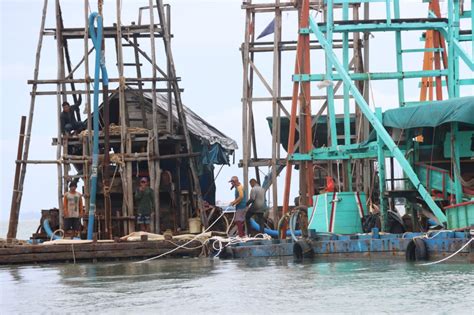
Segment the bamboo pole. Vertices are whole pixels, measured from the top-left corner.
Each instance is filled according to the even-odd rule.
[[[34,79],[37,80],[39,75],[39,70],[41,53],[45,23],[46,18],[47,14],[48,0],[44,0],[41,23],[39,33],[39,37],[36,52],[34,74]],[[36,96],[33,94],[31,97],[28,117],[25,137],[24,142],[23,156],[22,160],[28,160],[31,134],[33,121],[35,104]],[[17,188],[18,191],[16,200],[12,201],[11,209],[15,208],[14,209],[15,213],[19,215],[23,193],[23,187],[27,168],[26,165],[22,165],[21,169],[20,176]],[[37,89],[37,85],[33,84],[32,88],[32,92],[35,93]]]

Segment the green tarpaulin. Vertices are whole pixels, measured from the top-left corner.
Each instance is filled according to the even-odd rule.
[[[442,101],[434,102],[428,105],[422,105],[398,108],[385,111],[383,118],[383,125],[386,127],[390,127],[402,129],[425,127],[435,127],[445,123],[458,122],[474,125],[474,97],[463,97]]]

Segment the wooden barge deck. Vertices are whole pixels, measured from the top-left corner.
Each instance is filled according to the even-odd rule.
[[[0,251],[0,265],[14,264],[57,263],[72,263],[77,261],[86,262],[92,262],[118,260],[135,260],[144,259],[160,255],[175,249],[178,245],[182,245],[186,244],[184,248],[179,248],[168,255],[178,257],[188,256],[189,257],[197,257],[201,254],[202,248],[202,243],[196,240],[191,242],[183,240],[175,240],[171,241],[163,240],[151,240],[149,241],[119,242],[97,242],[70,244],[62,244],[46,245],[42,244],[34,245],[26,244],[22,245],[16,244],[2,244]]]

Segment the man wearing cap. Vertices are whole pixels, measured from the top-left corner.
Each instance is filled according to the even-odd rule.
[[[84,128],[84,123],[82,122],[77,122],[74,112],[78,105],[70,106],[70,104],[66,101],[62,103],[62,109],[63,109],[60,115],[61,129],[62,133],[68,134],[72,132],[72,131],[79,132],[83,130]]]
[[[237,227],[239,237],[245,237],[244,223],[245,219],[246,199],[247,199],[245,194],[243,185],[239,181],[238,176],[233,176],[229,182],[231,183],[231,189],[235,188],[235,199],[229,205],[236,207],[235,217],[234,221]]]
[[[247,231],[250,232],[251,225],[250,220],[254,215],[256,220],[259,225],[260,229],[259,233],[264,233],[264,214],[267,208],[266,204],[265,195],[265,190],[260,186],[256,180],[252,178],[249,182],[252,188],[250,192],[250,197],[245,206],[250,206],[246,214],[245,218],[247,227]]]
[[[83,214],[83,208],[82,195],[76,191],[77,185],[76,181],[72,181],[69,185],[69,191],[65,193],[63,200],[63,208],[64,226],[64,230],[70,235],[72,230],[73,236],[79,236],[80,231],[82,226],[80,221]]]
[[[154,193],[152,189],[148,187],[148,179],[144,177],[140,179],[140,181],[138,189],[135,194],[135,199],[137,206],[137,223],[141,231],[150,232],[150,217],[153,209],[155,208]]]

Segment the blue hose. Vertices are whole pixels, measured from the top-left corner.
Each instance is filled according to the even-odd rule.
[[[265,233],[273,237],[279,238],[279,233],[277,230],[267,229],[269,228],[264,228],[264,233]],[[258,231],[260,231],[260,227],[258,223],[252,218],[250,219],[251,227],[254,229]],[[301,236],[301,230],[296,230],[295,232],[295,236]],[[287,236],[291,236],[291,231],[289,230],[286,231]]]
[[[61,237],[59,237],[53,234],[53,232],[50,226],[49,221],[48,219],[45,219],[42,226],[48,237],[49,238],[55,240],[61,239]]]
[[[88,240],[92,240],[94,225],[94,217],[96,205],[97,180],[98,170],[99,140],[99,88],[100,72],[102,72],[103,86],[108,86],[108,77],[105,65],[105,58],[102,51],[102,30],[103,26],[102,17],[96,12],[90,14],[89,19],[89,31],[96,53],[96,59],[94,79],[94,96],[93,119],[93,155],[91,175],[90,185],[91,189],[90,195],[89,216],[87,235]],[[94,25],[97,20],[97,29]]]

